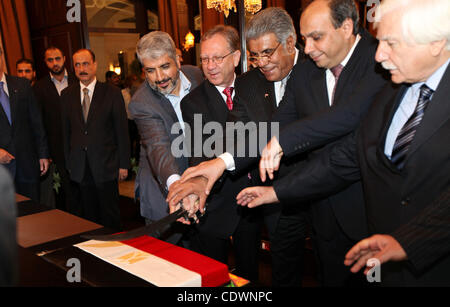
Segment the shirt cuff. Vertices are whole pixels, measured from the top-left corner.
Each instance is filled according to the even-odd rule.
[[[218,156],[218,158],[222,159],[224,162],[226,166],[226,170],[230,171],[234,171],[235,169],[235,162],[233,157],[230,153],[226,152]]]
[[[181,179],[181,176],[177,174],[172,174],[174,175],[169,176],[169,178],[168,178],[166,183],[167,189],[169,189],[171,184]]]

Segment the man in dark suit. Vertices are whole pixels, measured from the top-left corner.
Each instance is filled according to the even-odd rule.
[[[49,70],[49,74],[37,81],[33,87],[34,92],[41,109],[45,130],[47,134],[51,160],[53,167],[51,166],[46,179],[42,184],[42,189],[48,194],[43,203],[50,205],[54,202],[56,207],[70,212],[76,214],[76,203],[75,190],[71,186],[70,177],[66,170],[64,158],[64,149],[62,132],[61,109],[61,102],[60,97],[61,91],[76,81],[75,75],[69,74],[65,68],[65,57],[60,49],[54,47],[50,47],[45,50],[44,60]],[[61,188],[58,192],[62,195],[61,202],[56,201],[53,192],[53,177],[55,172],[59,173]],[[44,195],[40,195],[42,200]],[[45,194],[43,190],[41,194]]]
[[[14,187],[11,177],[7,170],[2,166],[0,164],[0,196],[1,194],[0,203],[0,259],[2,259],[0,266],[0,286],[14,286],[18,276],[18,270],[16,232],[16,211]]]
[[[183,123],[180,105],[181,99],[199,85],[203,80],[202,74],[199,68],[189,65],[181,66],[176,54],[175,44],[172,39],[166,32],[154,31],[141,38],[137,45],[137,53],[147,79],[134,94],[129,105],[129,110],[137,125],[141,139],[142,148],[139,163],[139,169],[135,184],[136,197],[140,200],[141,215],[145,218],[147,224],[160,219],[167,215],[169,211],[169,207],[165,199],[168,190],[179,178],[188,165],[187,158],[181,155],[177,156],[172,153],[172,144],[174,140],[183,135],[183,129],[172,131],[174,125]],[[178,243],[184,227],[174,226],[165,240],[173,243]]]
[[[233,108],[233,104],[240,99],[239,93],[234,91],[235,76],[235,68],[239,63],[240,58],[239,37],[236,30],[229,26],[220,25],[213,28],[202,36],[200,58],[204,74],[207,79],[182,100],[181,105],[184,120],[191,131],[185,135],[192,146],[188,165],[193,166],[211,157],[212,152],[224,153],[217,146],[222,140],[218,137],[214,143],[210,141],[215,138],[212,132],[197,135],[195,127],[216,124],[215,128],[225,130],[225,125],[229,113]],[[227,264],[229,239],[232,235],[236,262],[236,274],[251,280],[257,280],[258,274],[257,252],[259,248],[258,240],[259,228],[255,218],[246,210],[240,210],[235,204],[235,197],[239,189],[247,185],[248,179],[247,174],[234,177],[228,177],[224,179],[221,186],[209,197],[206,215],[196,227],[197,232],[193,236],[191,240],[191,248],[196,251]],[[197,153],[198,145],[201,146],[201,152]],[[211,147],[207,148],[208,143]]]
[[[284,130],[294,130],[299,134],[303,134],[305,140],[300,144],[303,151],[317,150],[302,158],[304,163],[320,151],[319,147],[347,134],[356,129],[362,118],[366,113],[376,94],[387,82],[380,67],[373,59],[376,49],[376,41],[364,30],[359,30],[358,24],[359,20],[356,4],[351,0],[343,1],[326,1],[318,0],[313,2],[306,8],[301,17],[301,33],[305,43],[305,52],[311,59],[295,66],[290,76],[284,97],[272,120],[281,124],[280,140],[286,134]],[[324,199],[322,195],[315,195],[317,203],[312,206],[313,240],[319,259],[319,278],[324,286],[342,286],[356,282],[343,264],[344,255],[351,246],[367,234],[367,228],[360,182],[356,183],[343,191]],[[231,166],[218,161],[210,168],[214,173],[197,170],[190,175],[203,175],[214,180],[226,167],[229,171]],[[247,157],[235,157],[234,165],[238,171],[256,161]],[[286,224],[295,229],[297,221],[286,219]],[[333,72],[337,73],[340,69],[338,80]],[[293,206],[283,206],[288,209]]]
[[[48,160],[49,156],[47,144],[47,140],[38,106],[29,81],[23,78],[8,76],[3,72],[3,53],[0,48],[0,100],[1,104],[0,113],[0,163],[4,165],[10,172],[14,180],[16,188],[16,192],[28,197],[33,200],[39,202],[39,177],[43,175],[47,172],[49,164]]]
[[[246,41],[248,42],[249,60],[256,68],[237,78],[236,89],[242,99],[237,102],[227,121],[250,121],[258,124],[270,122],[282,99],[294,65],[303,60],[303,53],[296,48],[297,36],[292,19],[284,9],[272,7],[263,10],[251,18],[246,28]],[[298,206],[291,208],[286,208],[281,216],[282,204],[273,204],[269,206],[264,206],[262,212],[270,243],[270,252],[272,260],[272,286],[301,286],[302,280],[304,248],[308,225],[307,208]],[[251,171],[252,184],[261,185],[257,170],[254,166]],[[218,157],[224,159],[225,163],[233,163],[233,157],[228,157],[226,153]],[[281,173],[286,174],[291,166],[286,164]],[[284,227],[295,221],[296,227]],[[287,219],[289,223],[284,223]]]
[[[376,11],[379,22],[377,36],[380,41],[375,59],[391,72],[392,81],[401,86],[386,85],[376,98],[359,129],[303,167],[269,187],[256,188],[240,193],[241,203],[251,206],[272,202],[278,199],[297,198],[307,199],[319,195],[333,193],[361,179],[363,183],[369,233],[381,235],[371,237],[357,244],[347,255],[346,264],[350,265],[357,260],[353,272],[364,266],[368,258],[389,250],[392,254],[380,261],[394,260],[381,266],[381,282],[387,285],[417,286],[422,285],[448,285],[450,281],[450,256],[448,220],[448,190],[450,183],[450,148],[448,144],[450,126],[448,97],[450,93],[450,42],[448,12],[450,8],[449,1],[401,1],[385,0]]]
[[[62,113],[63,131],[66,165],[72,180],[78,183],[80,191],[82,217],[117,230],[121,228],[118,187],[118,180],[124,180],[127,176],[130,165],[130,154],[127,119],[124,102],[119,88],[97,81],[96,76],[97,65],[94,53],[87,49],[81,49],[73,54],[75,73],[80,82],[77,82],[62,91],[61,99],[63,108]]]

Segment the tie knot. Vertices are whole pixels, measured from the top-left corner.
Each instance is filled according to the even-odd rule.
[[[330,69],[333,74],[336,77],[334,78],[339,78],[340,75],[344,67],[344,66],[340,64]]]
[[[232,87],[228,87],[224,89],[223,92],[227,97],[231,98],[232,94],[234,88]]]
[[[424,100],[428,100],[430,98],[434,91],[431,89],[425,84],[423,84],[420,89],[420,98]]]
[[[88,94],[89,90],[88,88],[84,88],[83,91],[85,95]]]

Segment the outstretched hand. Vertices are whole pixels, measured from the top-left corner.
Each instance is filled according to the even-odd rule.
[[[215,182],[218,180],[226,169],[225,163],[221,158],[216,158],[211,160],[203,162],[196,166],[188,168],[183,174],[181,178],[181,184],[193,178],[202,176],[207,179],[207,183],[205,187],[205,194],[208,195],[213,187]]]
[[[377,258],[380,262],[380,264],[390,261],[398,261],[407,260],[407,254],[396,239],[389,235],[375,235],[362,240],[352,247],[346,255],[344,263],[347,266],[352,265],[351,272],[355,273],[364,267],[366,267],[364,273],[366,275],[371,268],[367,266],[367,261],[372,258]]]
[[[206,203],[207,196],[205,193],[205,188],[207,183],[207,179],[201,176],[199,177],[192,178],[185,181],[179,180],[173,183],[172,184],[169,189],[169,193],[166,199],[171,209],[176,208],[183,199],[183,203],[186,197],[192,195],[196,195],[197,199],[196,200],[198,207],[197,209],[203,214]],[[185,201],[189,201],[193,198],[190,198]]]
[[[259,166],[259,171],[262,182],[266,182],[266,173],[272,181],[274,177],[274,171],[279,171],[280,162],[283,155],[282,149],[276,137],[274,135],[272,138],[262,151]]]
[[[247,188],[243,190],[238,194],[236,198],[239,205],[244,206],[248,206],[249,208],[253,208],[265,204],[275,203],[279,202],[277,196],[273,187],[259,186]]]

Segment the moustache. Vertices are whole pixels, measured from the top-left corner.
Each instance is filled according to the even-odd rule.
[[[82,75],[87,75],[89,74],[85,72],[81,72],[78,74],[84,76]]]
[[[160,81],[155,81],[155,84],[158,85],[163,84],[167,82],[173,80],[171,78],[167,78],[167,79]]]
[[[388,61],[385,61],[381,62],[382,67],[387,70],[394,70],[398,68],[392,64],[387,62]]]

